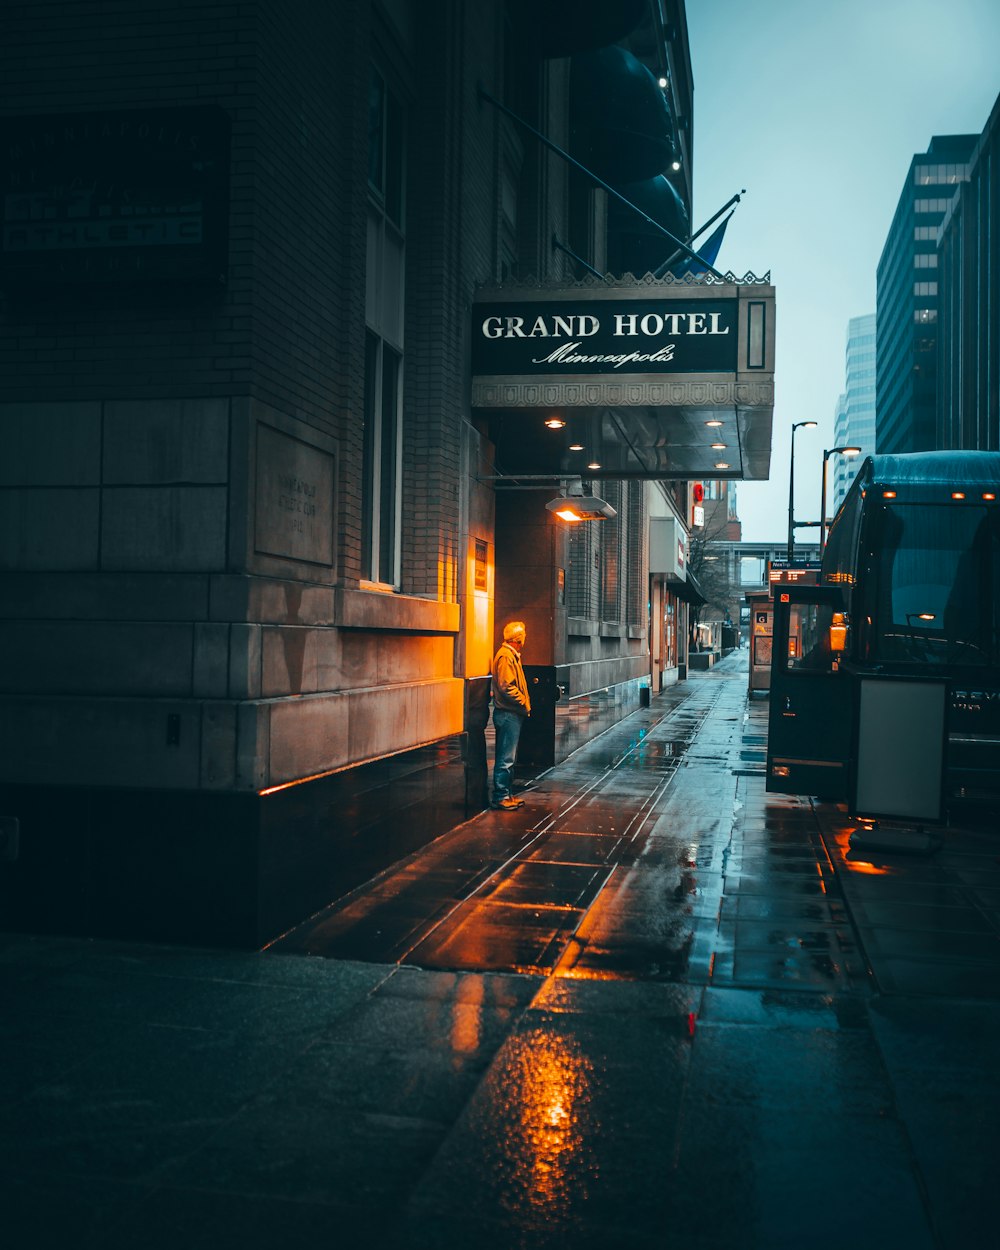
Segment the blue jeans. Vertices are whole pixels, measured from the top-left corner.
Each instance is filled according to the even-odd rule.
[[[519,738],[524,718],[513,711],[493,707],[493,719],[495,731],[495,756],[492,800],[494,804],[511,795],[511,777],[516,755]]]

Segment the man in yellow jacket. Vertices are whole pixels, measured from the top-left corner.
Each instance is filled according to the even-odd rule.
[[[520,654],[526,638],[525,622],[511,621],[504,626],[502,644],[497,651],[491,667],[492,684],[493,718],[495,730],[495,759],[493,775],[492,808],[500,810],[515,810],[523,805],[523,800],[513,797],[511,790],[512,772],[522,726],[530,711],[530,700]]]

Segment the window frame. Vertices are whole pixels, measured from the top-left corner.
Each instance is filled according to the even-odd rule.
[[[367,250],[366,258],[364,427],[362,452],[361,579],[365,587],[396,591],[402,587],[402,462],[404,422],[403,393],[405,381],[405,221],[406,141],[404,104],[377,63],[372,60],[368,100],[369,122]]]

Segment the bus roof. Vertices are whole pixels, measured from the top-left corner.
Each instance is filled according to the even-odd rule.
[[[915,486],[965,486],[1000,487],[1000,452],[970,451],[932,451],[906,454],[878,454],[867,459],[858,474],[858,480],[865,480],[867,484]]]

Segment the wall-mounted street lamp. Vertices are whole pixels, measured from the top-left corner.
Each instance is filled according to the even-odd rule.
[[[793,561],[794,543],[794,449],[795,433],[798,428],[816,428],[817,422],[810,420],[793,423],[791,434],[791,454],[789,474],[789,494],[787,548],[787,558],[790,565]]]
[[[583,494],[582,482],[570,482],[566,488],[566,493],[558,496],[547,503],[545,507],[563,520],[571,523],[609,519],[617,515],[616,510],[604,500],[596,496]]]
[[[823,459],[821,501],[820,524],[820,539],[819,548],[821,557],[825,548],[826,522],[827,465],[828,458],[834,454],[842,454],[846,456],[855,456],[861,453],[861,448],[856,446],[842,446],[824,450]]]

